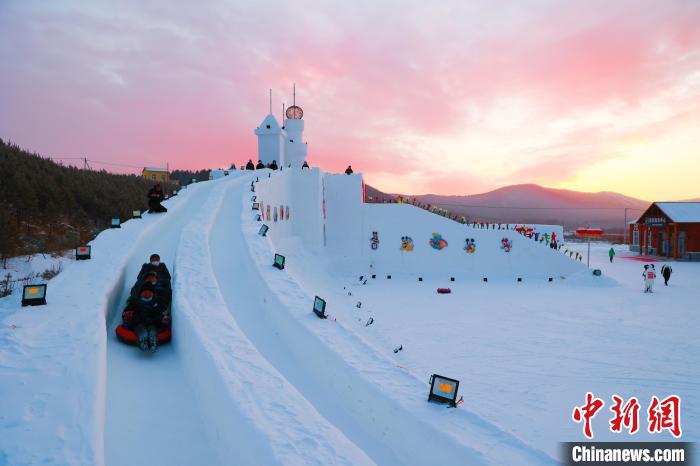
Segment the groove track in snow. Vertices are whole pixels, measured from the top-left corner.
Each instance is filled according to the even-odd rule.
[[[199,414],[197,401],[184,375],[176,340],[171,344],[162,346],[155,355],[141,353],[138,349],[119,343],[113,331],[121,320],[121,312],[141,266],[153,252],[158,253],[174,275],[174,258],[182,229],[190,219],[191,212],[195,211],[203,204],[211,190],[211,185],[194,186],[179,199],[161,221],[142,236],[134,248],[123,278],[123,291],[116,308],[110,310],[107,320],[107,376],[105,418],[105,464],[116,466],[129,464],[208,465],[219,464],[205,434],[204,421]],[[177,323],[177,308],[173,312],[173,320]]]

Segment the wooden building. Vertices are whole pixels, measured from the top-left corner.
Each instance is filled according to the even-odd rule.
[[[168,169],[163,168],[145,167],[142,172],[142,176],[146,179],[150,181],[157,182],[164,184],[170,183],[170,174]]]
[[[700,202],[654,202],[639,218],[636,222],[630,223],[630,249],[638,252],[642,255],[655,255],[688,260],[700,260]]]

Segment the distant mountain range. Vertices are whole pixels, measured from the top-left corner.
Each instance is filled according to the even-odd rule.
[[[520,184],[497,189],[486,193],[466,196],[414,195],[400,194],[408,199],[417,198],[421,203],[435,205],[472,220],[478,220],[502,223],[538,223],[563,225],[568,231],[582,226],[601,227],[612,233],[621,233],[624,227],[625,217],[625,209],[627,209],[627,221],[635,220],[649,206],[651,202],[611,192],[588,193],[562,189],[547,188],[534,184]],[[395,199],[399,194],[386,194],[368,186],[367,193],[380,198]]]

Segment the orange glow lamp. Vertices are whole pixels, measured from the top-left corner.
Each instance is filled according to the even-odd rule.
[[[452,407],[456,407],[457,403],[457,395],[459,384],[458,380],[453,379],[435,374],[433,374],[430,379],[430,386],[431,384],[428,400],[434,402],[445,403]]]
[[[29,306],[46,305],[46,294],[47,284],[37,284],[35,285],[26,285],[23,287],[22,306]]]

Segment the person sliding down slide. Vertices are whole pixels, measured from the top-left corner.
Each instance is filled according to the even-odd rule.
[[[158,341],[158,332],[170,325],[170,316],[167,308],[163,307],[159,300],[155,299],[155,290],[152,284],[146,282],[141,288],[138,300],[130,300],[122,315],[124,326],[133,331],[136,335],[139,348],[144,351],[148,349],[152,352],[157,351]]]
[[[164,199],[164,195],[160,184],[155,184],[153,188],[149,189],[148,196],[149,213],[162,213],[167,212],[167,208],[166,208],[160,204]]]
[[[146,275],[150,272],[156,272],[159,281],[166,280],[169,282],[171,279],[171,275],[166,265],[160,261],[160,256],[154,253],[150,257],[148,263],[143,264],[136,281],[143,281]]]

